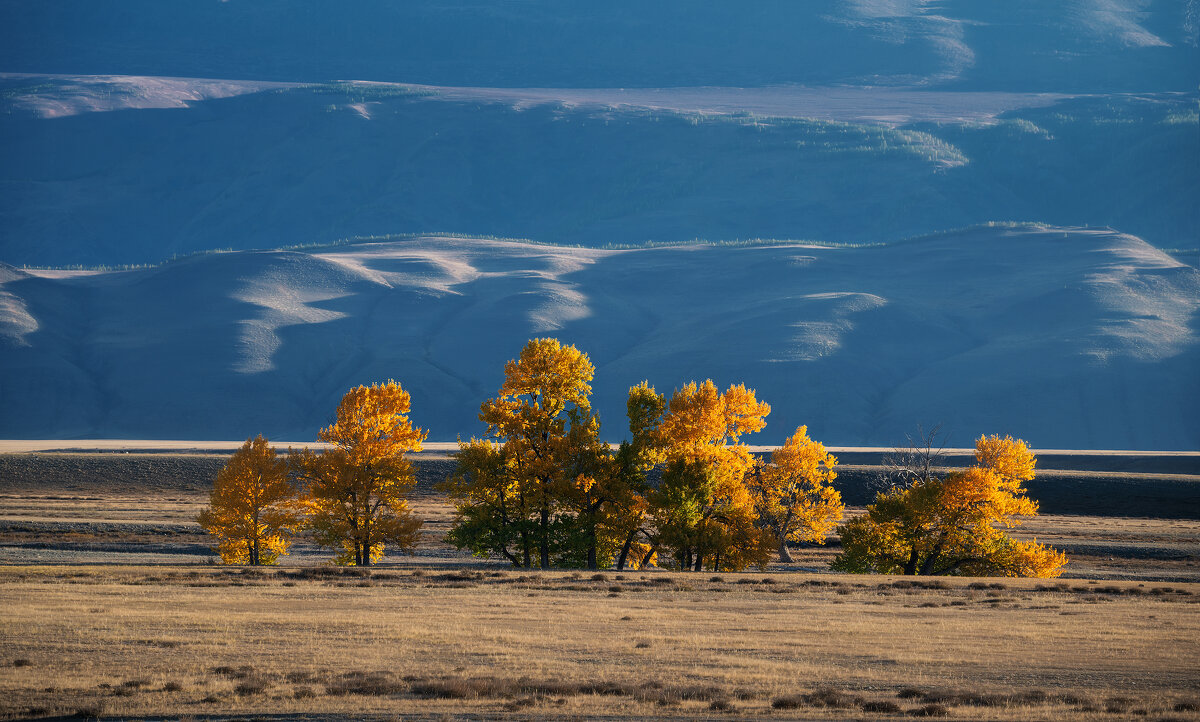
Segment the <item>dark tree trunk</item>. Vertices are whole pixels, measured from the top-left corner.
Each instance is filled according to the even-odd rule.
[[[627,562],[628,555],[631,550],[632,544],[639,529],[635,528],[628,536],[623,545],[617,561],[616,567],[618,571],[623,571]]]
[[[640,565],[640,568],[644,569],[648,565],[658,549],[656,545],[650,548],[644,556]]]
[[[541,510],[541,517],[540,521],[541,529],[541,537],[539,541],[540,551],[540,565],[542,569],[549,569],[550,565],[549,550],[549,507],[543,506]]]
[[[919,558],[917,549],[914,547],[910,553],[909,559],[906,564],[903,573],[906,575],[916,575]]]
[[[694,567],[693,571],[698,572],[703,570],[702,562],[703,564],[703,554],[698,551],[696,555]]]
[[[792,563],[794,560],[790,553],[787,541],[785,537],[781,537],[779,541],[779,557],[781,562],[786,563]]]

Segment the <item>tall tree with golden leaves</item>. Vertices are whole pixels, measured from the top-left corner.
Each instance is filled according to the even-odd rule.
[[[1021,524],[1021,518],[1036,515],[1039,505],[1027,496],[1023,484],[1034,477],[1035,457],[1024,442],[1007,437],[980,437],[976,443],[976,465],[965,470],[953,472],[942,478],[932,477],[881,493],[865,513],[840,528],[843,550],[832,565],[838,571],[893,573],[912,575],[987,575],[1045,577],[1057,577],[1067,560],[1063,553],[1036,542],[1017,542],[1004,531]]]
[[[772,453],[770,463],[757,465],[750,477],[750,484],[760,524],[771,531],[778,543],[779,554],[781,562],[793,562],[787,542],[806,542],[824,543],[825,537],[841,519],[844,509],[839,491],[830,486],[836,475],[837,459],[826,451],[824,445],[809,438],[806,426],[800,426],[784,445]]]
[[[210,497],[210,506],[199,515],[197,522],[218,540],[216,548],[224,564],[275,564],[279,555],[287,553],[290,536],[301,525],[300,513],[296,503],[297,491],[291,480],[287,461],[280,458],[266,440],[260,435],[246,441],[219,472]]]
[[[427,433],[413,425],[409,418],[410,396],[397,382],[355,387],[345,394],[337,409],[335,422],[318,433],[318,439],[333,446],[319,453],[305,449],[292,454],[292,466],[307,482],[305,501],[309,511],[309,521],[319,544],[341,550],[335,560],[339,563],[368,566],[382,557],[386,544],[407,550],[415,547],[423,520],[412,514],[406,496],[415,483],[415,474],[405,452],[421,450]]]
[[[561,529],[557,529],[558,516],[570,486],[588,482],[579,478],[575,456],[582,443],[594,444],[598,428],[588,400],[595,368],[586,355],[571,345],[562,345],[555,338],[531,339],[516,358],[505,365],[505,379],[497,397],[482,403],[479,419],[488,425],[488,434],[503,443],[503,453],[515,495],[526,503],[534,516],[533,540],[541,568],[549,568]],[[531,565],[531,558],[522,558],[526,567]]]
[[[677,565],[684,569],[742,569],[751,565],[766,566],[771,546],[770,535],[755,525],[754,505],[746,484],[746,476],[754,461],[740,437],[763,429],[770,406],[757,400],[754,392],[743,385],[732,385],[722,394],[710,379],[702,384],[692,382],[675,392],[657,429],[667,463],[661,484],[653,496],[657,534],[656,541],[672,550]]]

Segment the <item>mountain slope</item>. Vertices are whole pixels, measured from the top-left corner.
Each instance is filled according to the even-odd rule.
[[[155,263],[171,256],[214,248],[270,248],[395,232],[456,232],[588,245],[747,238],[798,238],[834,242],[884,241],[996,220],[1118,227],[1163,248],[1194,248],[1200,235],[1200,126],[1193,94],[1070,98],[1021,94],[849,89],[680,89],[646,93],[414,88],[410,86],[343,84],[305,88],[146,78],[96,79],[9,78],[8,114],[0,113],[0,261],[18,265]],[[740,107],[772,112],[770,118],[737,111]]]
[[[753,3],[638,2],[574,3],[544,0],[482,4],[465,0],[361,0],[351,4],[309,0],[262,0],[255,2],[124,0],[114,3],[67,3],[3,0],[0,4],[0,70],[11,72],[130,74],[277,80],[306,82],[352,78],[447,85],[583,87],[748,86],[791,84],[939,85],[958,89],[1084,92],[1195,90],[1200,59],[1196,44],[1200,18],[1196,0],[1008,0],[998,3],[969,0],[763,0]]]
[[[834,248],[807,245],[723,246],[692,245],[624,250],[569,248],[500,241],[423,237],[315,249],[202,255],[136,271],[94,273],[5,271],[0,277],[0,437],[238,438],[260,432],[276,438],[311,438],[350,385],[395,377],[413,392],[413,418],[439,440],[480,433],[476,409],[501,383],[502,365],[532,336],[551,336],[579,345],[596,363],[595,401],[611,440],[624,436],[624,391],[644,378],[665,392],[693,378],[747,383],[774,407],[762,443],[779,442],[799,423],[830,444],[889,445],[917,426],[943,423],[960,445],[981,432],[1013,433],[1042,448],[1200,448],[1199,274],[1133,237],[1107,231],[1022,226],[985,227],[874,247]]]

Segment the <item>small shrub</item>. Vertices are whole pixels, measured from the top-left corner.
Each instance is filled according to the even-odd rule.
[[[77,718],[92,719],[97,719],[104,715],[105,711],[103,704],[98,703],[77,709],[72,716]]]
[[[1200,711],[1200,702],[1193,700],[1188,700],[1186,701],[1177,702],[1173,707],[1174,711],[1180,712],[1191,711]]]
[[[18,668],[31,666],[32,662],[28,659],[23,658],[19,658],[12,662],[12,666]]]
[[[903,709],[897,704],[889,700],[883,701],[868,701],[863,703],[861,707],[864,712],[879,713],[899,713]]]
[[[181,683],[174,681],[169,681],[164,684],[163,689],[164,692],[177,692],[182,691],[183,687]]]
[[[247,696],[261,694],[267,689],[267,682],[257,679],[249,679],[239,683],[234,689],[234,693],[240,696]]]
[[[635,644],[635,649],[641,649],[650,648],[651,644],[647,642],[643,641]]]
[[[591,576],[591,580],[601,582],[607,580],[607,576],[602,573],[598,573]]]
[[[326,694],[334,696],[350,695],[379,696],[401,694],[407,692],[409,688],[406,683],[394,681],[386,672],[365,672],[356,670],[344,674],[342,679],[326,685]]]
[[[304,699],[316,697],[316,692],[311,687],[305,686],[301,686],[293,689],[293,697],[296,699]]]
[[[801,696],[810,706],[840,709],[847,709],[858,706],[861,700],[831,688],[819,688],[814,692]]]
[[[298,671],[294,671],[286,673],[285,678],[289,683],[296,684],[310,683],[318,680],[317,677],[310,672]]]
[[[923,717],[943,717],[949,715],[949,710],[943,705],[934,703],[925,705],[911,710],[907,713],[912,716]]]
[[[897,691],[897,697],[903,699],[910,699],[921,698],[927,695],[926,691],[917,688],[907,687]]]
[[[718,699],[712,701],[709,705],[709,711],[725,712],[732,711],[733,707],[732,703],[727,699]]]
[[[804,706],[804,702],[799,697],[793,696],[786,696],[772,699],[771,704],[771,708],[779,710],[787,710],[796,709]]]
[[[710,582],[715,583],[720,583],[724,581],[724,579],[720,576],[714,576],[709,579]]]

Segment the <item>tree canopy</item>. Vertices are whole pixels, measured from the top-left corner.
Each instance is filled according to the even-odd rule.
[[[1034,478],[1035,457],[1024,442],[1007,437],[980,437],[976,443],[976,464],[964,470],[918,480],[906,487],[896,487],[881,493],[865,513],[839,528],[844,552],[832,563],[835,570],[851,572],[874,572],[913,575],[992,575],[1045,577],[1057,577],[1067,560],[1064,554],[1035,541],[1023,542],[1013,540],[1005,531],[1021,524],[1021,518],[1036,515],[1038,504],[1027,496],[1022,483]]]
[[[319,440],[332,444],[332,448],[318,452],[305,449],[291,454],[292,467],[307,483],[304,501],[308,514],[308,522],[318,543],[339,550],[335,562],[367,566],[381,558],[388,543],[403,550],[415,547],[422,521],[411,513],[406,498],[415,481],[412,465],[405,455],[409,451],[420,451],[427,434],[413,425],[407,414],[410,410],[410,395],[395,381],[385,383],[353,388],[345,394],[337,409],[335,422],[318,433]]]
[[[778,544],[780,561],[793,562],[788,547],[789,542],[824,543],[826,536],[842,517],[844,508],[840,493],[832,487],[837,459],[827,452],[824,445],[809,438],[806,426],[800,426],[784,445],[772,452],[770,462],[757,464],[749,480],[760,524],[773,534]]]
[[[210,505],[196,520],[209,533],[217,538],[217,552],[225,564],[274,564],[280,555],[287,554],[291,534],[300,526],[301,516],[296,500],[297,491],[290,478],[288,463],[279,457],[266,440],[260,435],[246,441],[218,473],[210,498]]]

